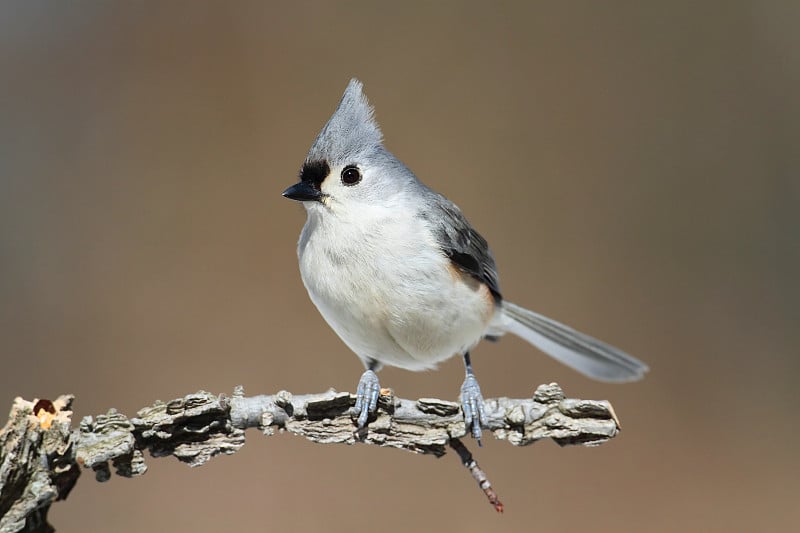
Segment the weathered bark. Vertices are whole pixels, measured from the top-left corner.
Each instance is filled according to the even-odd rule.
[[[71,428],[71,396],[61,396],[56,401],[15,399],[6,425],[0,432],[0,533],[23,531],[54,531],[45,519],[51,502],[66,498],[79,476],[81,467],[92,468],[98,481],[108,480],[113,466],[118,475],[132,477],[145,473],[144,451],[149,450],[152,457],[172,455],[192,466],[200,466],[216,455],[234,453],[245,444],[245,429],[256,428],[269,437],[276,430],[296,434],[318,443],[365,443],[404,449],[421,454],[444,455],[448,446],[453,446],[498,511],[503,508],[481,470],[458,439],[466,434],[459,404],[439,399],[404,400],[389,393],[381,396],[377,413],[363,430],[357,430],[349,413],[355,397],[348,393],[330,392],[295,396],[285,391],[272,395],[246,397],[239,386],[230,397],[199,392],[165,403],[159,401],[142,409],[131,419],[113,409],[96,417],[85,417],[76,429]],[[485,430],[515,445],[527,445],[547,437],[562,445],[598,445],[617,435],[620,426],[609,402],[567,399],[557,384],[541,385],[531,399],[487,399]]]

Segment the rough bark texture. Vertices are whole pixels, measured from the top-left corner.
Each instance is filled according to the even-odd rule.
[[[230,397],[201,391],[166,403],[159,401],[142,409],[131,419],[113,409],[104,415],[84,418],[76,429],[71,428],[71,396],[61,396],[56,401],[15,399],[6,425],[0,432],[0,533],[23,531],[54,531],[45,518],[51,502],[66,498],[84,467],[94,470],[97,481],[108,480],[113,466],[118,475],[132,477],[145,473],[144,450],[149,450],[152,457],[172,455],[192,466],[200,466],[216,455],[234,453],[244,445],[246,428],[258,428],[267,437],[278,431],[296,434],[318,443],[368,443],[439,456],[467,433],[459,404],[439,399],[406,400],[394,397],[390,392],[381,396],[378,411],[363,430],[356,430],[349,412],[356,398],[349,393],[330,392],[296,396],[284,390],[276,394],[247,397],[239,386]],[[547,437],[562,445],[598,445],[616,436],[620,427],[611,405],[605,401],[566,399],[558,384],[541,385],[531,399],[502,398],[486,400],[486,430],[514,445],[527,445]]]

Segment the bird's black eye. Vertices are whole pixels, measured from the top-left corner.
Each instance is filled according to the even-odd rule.
[[[352,165],[348,165],[342,170],[341,175],[341,180],[344,185],[351,186],[361,182],[362,176],[359,170],[356,166]]]

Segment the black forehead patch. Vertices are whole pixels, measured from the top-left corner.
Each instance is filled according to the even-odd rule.
[[[318,187],[330,173],[330,168],[326,160],[313,160],[311,161],[306,161],[303,166],[300,172],[300,180],[304,182],[310,183]]]

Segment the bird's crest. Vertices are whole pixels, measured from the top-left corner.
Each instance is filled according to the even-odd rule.
[[[332,165],[348,163],[358,155],[381,146],[382,136],[380,129],[373,116],[374,112],[362,90],[362,83],[353,77],[349,83],[336,110],[321,131],[312,145],[307,156],[306,161],[327,161]]]

